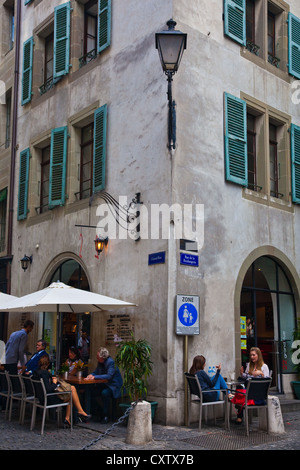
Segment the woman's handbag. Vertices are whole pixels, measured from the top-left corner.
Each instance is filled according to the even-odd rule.
[[[58,383],[59,388],[58,392],[62,391],[71,392],[71,384],[70,384],[65,381],[61,379],[60,379]],[[70,394],[59,394],[58,396],[62,401],[67,402],[70,400]]]

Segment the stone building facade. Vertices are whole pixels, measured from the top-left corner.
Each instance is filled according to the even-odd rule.
[[[204,354],[208,366],[221,363],[223,376],[235,378],[252,345],[260,346],[273,374],[273,385],[280,393],[291,394],[292,363],[290,350],[292,334],[299,311],[299,202],[300,198],[299,155],[300,122],[298,92],[300,73],[298,61],[300,29],[300,7],[296,0],[199,0],[96,1],[35,0],[20,3],[21,13],[16,158],[12,240],[11,293],[20,296],[43,288],[56,280],[135,303],[138,307],[112,312],[62,316],[60,324],[52,311],[29,315],[35,322],[35,332],[29,340],[29,352],[38,338],[45,337],[49,343],[49,352],[55,359],[57,340],[61,341],[62,354],[86,332],[90,340],[89,362],[94,367],[97,348],[106,344],[113,357],[116,352],[115,334],[124,338],[132,330],[153,345],[153,374],[149,382],[148,396],[159,402],[157,420],[167,424],[183,424],[185,394],[183,374],[196,354]],[[177,22],[176,28],[188,34],[187,45],[179,69],[173,80],[173,96],[176,103],[176,149],[167,149],[168,105],[166,97],[167,85],[155,47],[155,33],[163,29],[171,17]],[[191,297],[198,299],[199,334],[178,335],[179,312],[177,298],[189,307]],[[108,243],[99,255],[94,251],[95,236],[108,237]],[[10,313],[7,333],[20,325],[20,315]],[[19,262],[24,255],[33,257],[25,273]],[[8,168],[9,156],[1,149],[1,166]],[[7,78],[0,65],[0,73],[7,85],[13,77],[12,72]],[[194,332],[187,323],[185,333]],[[2,50],[1,62],[7,62]]]

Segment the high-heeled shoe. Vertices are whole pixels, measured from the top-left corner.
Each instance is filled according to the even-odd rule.
[[[92,416],[90,415],[84,415],[80,413],[78,413],[78,420],[83,423],[85,423],[90,419],[91,419]]]
[[[64,422],[64,428],[71,428],[71,424],[69,420],[65,419]]]

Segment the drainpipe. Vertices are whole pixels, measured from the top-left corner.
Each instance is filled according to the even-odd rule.
[[[11,151],[11,166],[10,173],[9,196],[8,226],[7,256],[12,260],[12,244],[13,226],[14,208],[13,210],[14,202],[15,176],[15,169],[17,145],[17,121],[19,92],[19,70],[20,48],[21,11],[21,0],[17,0],[17,6],[16,11],[17,15],[16,24],[15,49],[15,58],[14,81],[13,113],[12,114],[12,128]],[[7,265],[7,292],[11,294],[11,260]]]

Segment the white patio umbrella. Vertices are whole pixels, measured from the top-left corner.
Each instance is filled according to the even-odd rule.
[[[0,306],[6,306],[13,301],[18,299],[18,297],[4,293],[0,292]]]
[[[136,306],[136,304],[109,297],[103,295],[69,286],[61,282],[57,281],[52,283],[47,287],[43,289],[15,299],[10,302],[6,302],[0,298],[0,311],[19,312],[57,312],[57,320],[59,324],[61,316],[58,313],[75,313],[92,312]],[[60,339],[57,335],[57,356],[58,362],[60,357]],[[58,326],[58,332],[61,330]]]
[[[58,281],[51,284],[46,288],[18,298],[6,305],[4,300],[0,300],[0,311],[21,312],[37,312],[50,311],[68,313],[94,312],[109,309],[113,309],[136,306],[136,304],[127,302],[88,291],[72,287]]]

